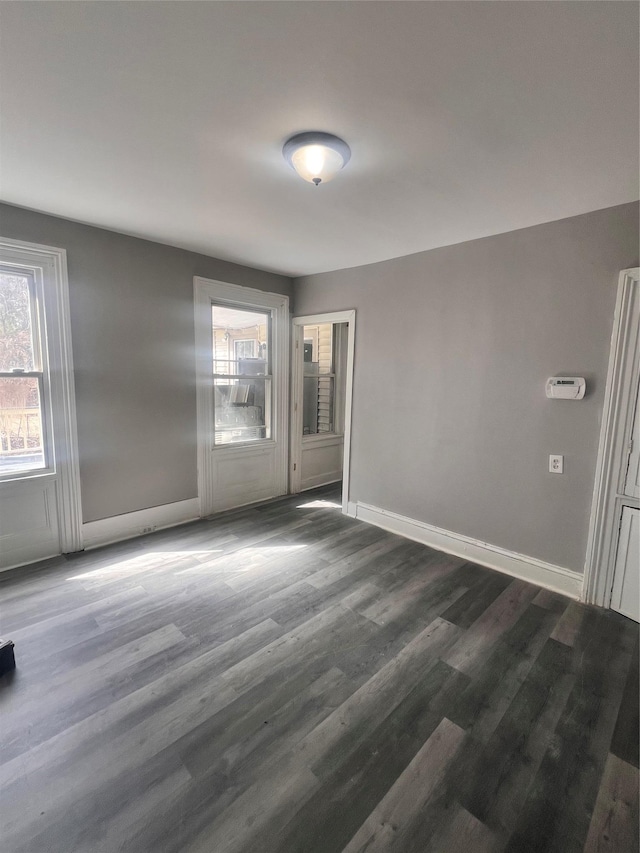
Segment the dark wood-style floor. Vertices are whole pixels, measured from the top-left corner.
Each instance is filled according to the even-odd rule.
[[[330,853],[530,851],[638,851],[638,628],[621,616],[580,604],[344,517],[334,505],[335,490],[325,489],[9,574],[1,583],[1,636],[15,640],[18,670],[1,680],[1,853]]]

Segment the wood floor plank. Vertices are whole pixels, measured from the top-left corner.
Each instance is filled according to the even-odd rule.
[[[576,602],[571,602],[563,613],[552,634],[552,638],[569,646],[573,646],[576,638],[579,635],[583,619],[586,613],[586,608],[582,605]]]
[[[479,581],[472,586],[465,594],[458,599],[445,611],[441,614],[443,618],[467,630],[509,585],[512,581],[508,576],[495,573],[488,573],[479,577]]]
[[[32,690],[22,692],[22,701],[29,704],[31,711],[29,721],[36,734],[29,734],[28,741],[24,740],[25,730],[24,721],[19,718],[3,721],[0,751],[0,763],[67,728],[80,719],[113,701],[112,681],[126,678],[128,671],[135,669],[140,663],[185,641],[184,636],[174,625],[170,624],[146,634],[67,672],[66,676],[49,684],[46,694],[46,703],[40,702],[42,685],[33,685]],[[95,701],[96,694],[101,694],[102,698]]]
[[[450,712],[451,719],[463,727],[478,740],[485,741],[491,736],[517,694],[548,639],[557,618],[555,614],[531,604],[521,613],[520,618],[504,630],[488,652],[475,662],[475,669],[470,685],[459,695],[456,707]]]
[[[576,643],[576,653],[580,662],[580,673],[574,685],[506,849],[511,853],[531,851],[542,848],[554,853],[578,853],[584,845],[594,805],[631,659],[626,627],[604,612],[589,610],[583,617],[584,632]]]
[[[550,590],[542,589],[533,600],[533,603],[539,606],[559,613],[563,613],[571,602],[568,598]]]
[[[156,815],[154,827],[144,827],[144,841],[138,838],[138,847],[133,843],[132,850],[146,849],[166,853],[182,853],[187,842],[202,833],[206,836],[211,832],[211,827],[229,805],[258,780],[262,766],[274,767],[282,754],[288,754],[305,735],[334,710],[353,692],[354,686],[338,669],[331,669],[271,715],[267,723],[253,733],[245,740],[217,754],[214,763],[205,768],[205,760],[190,768],[196,772],[193,785],[180,802],[167,802],[161,814]]]
[[[424,853],[458,853],[462,851],[469,851],[469,853],[495,853],[499,848],[499,841],[490,829],[461,806],[457,806],[450,819],[438,834],[436,834],[424,849]]]
[[[166,752],[140,764],[131,771],[117,778],[117,783],[102,789],[99,807],[99,820],[95,820],[96,808],[95,795],[82,792],[74,801],[72,811],[75,818],[71,824],[65,811],[58,808],[54,793],[55,785],[51,784],[40,805],[42,812],[37,820],[30,821],[22,830],[18,842],[8,833],[3,837],[12,853],[37,853],[52,850],[65,850],[71,853],[118,850],[122,836],[131,833],[139,820],[148,825],[167,791],[175,796],[186,790],[191,781],[191,777],[174,752]]]
[[[640,728],[640,667],[638,643],[638,635],[636,632],[633,654],[622,699],[610,748],[614,755],[637,768],[640,766],[640,740],[639,736]]]
[[[298,697],[298,701],[302,702],[306,692],[314,682],[328,672],[341,672],[334,664],[335,658],[303,654],[281,661],[279,666],[271,665],[263,678],[254,682],[251,687],[237,685],[238,697],[215,714],[211,714],[198,726],[191,729],[174,743],[194,776],[204,775],[218,760],[226,761],[225,768],[230,767],[225,757],[228,750],[233,750],[235,755],[244,753],[245,741],[252,739],[258,731],[263,730],[278,711]],[[354,621],[341,625],[333,634],[336,643],[348,642],[350,636],[357,632],[358,623]]]
[[[438,606],[445,598],[451,597],[455,601],[466,591],[465,587],[460,585],[451,577],[453,569],[458,567],[461,561],[443,554],[440,559],[435,559],[427,565],[421,565],[414,578],[396,584],[377,601],[361,611],[362,615],[380,625],[384,625],[401,617],[410,617],[410,609],[418,602],[423,603],[422,595],[429,587],[428,607]],[[442,590],[442,584],[438,585],[438,581],[445,581],[445,590],[441,594],[437,602],[434,597]]]
[[[522,581],[514,580],[508,586],[484,611],[447,655],[447,663],[465,673],[470,674],[478,667],[478,663],[504,632],[514,625],[538,592],[537,588]]]
[[[465,737],[465,732],[445,717],[394,784],[344,849],[344,853],[389,853],[396,851],[408,853],[404,840],[406,828],[421,811],[442,779],[445,769]]]
[[[585,846],[584,853],[617,853],[621,851],[633,853],[638,850],[638,840],[634,828],[640,823],[639,796],[639,774],[638,769],[610,753],[607,759]]]
[[[317,587],[322,588],[340,581],[361,569],[366,577],[378,577],[381,571],[388,571],[404,562],[420,550],[415,545],[412,549],[410,544],[396,537],[389,537],[389,539],[374,542],[354,554],[332,563],[310,576],[309,583]]]
[[[94,619],[101,613],[109,613],[118,612],[120,607],[127,606],[135,601],[137,605],[145,601],[148,595],[142,586],[138,586],[133,589],[115,593],[106,597],[100,597],[94,600],[73,608],[70,613],[68,611],[44,618],[25,626],[11,631],[14,642],[22,644],[41,642],[44,636],[51,637],[57,629],[66,630],[70,620]]]
[[[277,836],[274,852],[283,853],[294,850],[310,853],[328,853],[342,850],[440,723],[450,698],[467,677],[438,660],[416,684],[414,688],[368,737],[363,738],[355,750],[342,754],[327,755],[325,761],[315,766],[315,772],[323,781],[322,785]]]
[[[340,489],[333,486],[241,509],[121,543],[0,575],[0,628],[8,627],[16,644],[17,671],[0,679],[0,710],[3,738],[0,750],[0,851],[6,853],[338,853],[359,850],[405,853],[577,853],[582,850],[637,851],[638,626],[618,614],[593,608],[367,525],[340,513]]]
[[[203,678],[210,673],[231,672],[245,659],[253,657],[256,647],[261,651],[265,648],[265,642],[281,635],[281,628],[269,619],[259,625],[219,646],[215,647],[174,670],[170,670],[160,678],[148,685],[129,694],[96,713],[69,727],[55,737],[33,747],[26,756],[20,756],[1,765],[4,794],[0,807],[9,806],[9,795],[12,785],[21,785],[28,776],[32,787],[37,780],[46,785],[45,773],[58,773],[58,767],[63,768],[74,778],[73,757],[85,762],[88,754],[113,749],[113,733],[123,729],[128,734],[139,725],[145,726],[149,717],[154,717],[155,709],[164,714],[172,706],[179,717],[181,698],[189,685],[199,685]],[[231,687],[226,691],[230,701],[237,694]]]
[[[561,644],[549,639],[493,734],[485,744],[477,742],[472,767],[468,766],[458,781],[458,799],[474,816],[493,829],[511,833],[526,799],[529,789],[550,742],[575,680],[569,665],[569,650]]]
[[[428,660],[435,661],[457,639],[459,628],[437,618],[429,627],[422,632],[389,662],[356,691],[340,708],[319,726],[300,744],[300,748],[306,755],[306,760],[315,772],[322,773],[324,768],[334,766],[336,762],[340,762],[356,748],[367,732],[373,731],[386,716],[391,713],[413,687],[418,676],[426,668]]]

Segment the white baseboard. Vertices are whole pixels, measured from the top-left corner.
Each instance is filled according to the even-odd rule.
[[[82,532],[85,550],[128,539],[153,531],[167,528],[198,519],[200,515],[200,501],[196,498],[141,510],[82,524]]]
[[[482,565],[575,599],[580,599],[582,593],[583,577],[580,573],[458,534],[358,501],[355,505],[355,518],[434,548]],[[347,514],[352,515],[350,503]]]
[[[345,514],[353,518],[357,518],[357,509],[358,505],[356,502],[348,501],[347,503],[346,510]]]

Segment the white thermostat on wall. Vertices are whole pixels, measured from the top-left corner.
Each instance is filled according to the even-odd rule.
[[[584,377],[550,377],[546,383],[546,397],[553,399],[578,400],[583,399],[586,389],[586,383]]]

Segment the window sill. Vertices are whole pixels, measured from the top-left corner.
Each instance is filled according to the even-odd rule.
[[[0,475],[0,489],[4,485],[10,485],[14,486],[21,483],[27,483],[31,481],[41,481],[44,479],[55,479],[57,476],[57,471],[50,469],[39,469],[31,472],[27,471],[20,473],[16,473]]]

